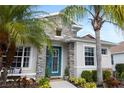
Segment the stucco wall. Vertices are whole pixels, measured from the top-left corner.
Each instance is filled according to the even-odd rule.
[[[91,43],[76,42],[75,46],[76,44],[76,52],[75,50],[76,54],[75,52],[76,56],[75,60],[76,58],[75,65],[75,72],[77,72],[75,76],[80,77],[81,72],[84,70],[96,70],[96,50],[95,49],[96,45]],[[84,56],[85,52],[85,49],[84,51],[85,46],[94,47],[94,65],[92,66],[85,66],[85,54]],[[103,69],[105,69],[112,68],[111,61],[111,54],[109,49],[110,48],[106,46],[102,46],[102,48],[107,48],[107,55],[102,55],[102,65]]]
[[[121,54],[114,54],[113,57],[113,63],[114,61],[113,67],[114,72],[115,70],[116,63],[117,64],[123,63],[124,65],[124,54],[123,53]]]

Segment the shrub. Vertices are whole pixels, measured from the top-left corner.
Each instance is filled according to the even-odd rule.
[[[124,80],[124,72],[122,72],[120,78],[121,76],[121,80]]]
[[[39,87],[42,88],[50,88],[49,81],[49,79],[47,78],[40,78],[40,80],[38,82]]]
[[[70,82],[79,87],[85,86],[84,85],[86,82],[87,81],[83,78],[79,78],[71,77],[69,79]]]
[[[103,70],[103,79],[105,80],[110,78],[111,76],[111,72],[109,70],[105,70],[104,72]]]
[[[123,71],[124,73],[124,64],[116,64],[115,69],[116,67],[116,70],[120,75]]]
[[[92,71],[84,70],[86,71],[82,71],[81,76],[83,78],[88,82],[92,82],[93,81],[92,76]]]
[[[70,68],[66,67],[64,73],[65,76],[69,76],[69,69]]]
[[[73,83],[75,79],[75,77],[69,77],[69,81]]]
[[[93,82],[89,82],[84,84],[84,88],[96,88],[96,83]]]
[[[115,72],[115,76],[118,80],[119,79],[121,78],[118,72]]]
[[[105,70],[104,72],[103,70],[103,79],[105,80],[111,77],[111,72],[109,70]],[[98,71],[94,70],[92,72],[92,78],[95,83],[97,80],[97,72]]]
[[[78,78],[78,85],[81,87],[83,87],[86,82],[87,81],[83,78]]]
[[[92,72],[92,78],[95,83],[97,80],[97,72],[98,71],[94,70]]]
[[[78,78],[75,78],[74,80],[74,84],[77,85],[78,85]]]
[[[46,78],[50,78],[49,68],[47,67],[46,66],[45,72],[45,76]]]
[[[107,87],[113,88],[114,87],[118,87],[120,85],[120,81],[116,80],[116,78],[112,77],[110,77],[110,78],[104,81],[107,85]]]

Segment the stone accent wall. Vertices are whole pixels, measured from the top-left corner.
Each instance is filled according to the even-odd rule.
[[[74,43],[72,42],[68,44],[68,58],[69,66],[69,70],[70,76],[74,76]]]
[[[45,76],[46,62],[46,47],[45,47],[42,49],[41,50],[38,54],[38,58],[36,66],[36,78],[39,78]]]
[[[75,37],[75,34],[72,30],[72,26],[70,25],[65,25],[62,21],[61,17],[57,15],[49,18],[52,19],[54,22],[55,23],[58,25],[55,25],[54,29],[52,28],[48,26],[45,28],[45,33],[51,38],[56,38],[53,36],[56,36],[56,30],[55,29],[58,28],[62,29],[61,36],[66,37]]]

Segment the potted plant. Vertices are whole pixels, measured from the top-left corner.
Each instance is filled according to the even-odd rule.
[[[66,67],[64,73],[64,80],[67,80],[69,76],[69,69],[70,68]]]

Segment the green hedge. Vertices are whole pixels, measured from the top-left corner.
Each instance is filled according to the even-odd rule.
[[[82,71],[81,76],[81,77],[86,79],[87,82],[92,82],[92,81],[96,82],[97,80],[97,71],[95,70],[89,71],[91,70],[84,70],[86,71]],[[103,73],[103,79],[105,80],[111,77],[111,71],[107,70],[104,70]]]
[[[95,83],[97,80],[97,71],[96,70],[92,70],[92,78]]]
[[[38,80],[38,84],[39,88],[50,88],[49,79],[47,78],[41,78]]]
[[[111,73],[109,70],[105,70],[104,72],[103,70],[103,79],[105,80],[110,78],[112,74]]]
[[[116,64],[116,66],[115,67],[117,72],[121,75],[122,72],[124,72],[124,64]]]
[[[92,76],[92,71],[86,70],[84,71],[82,71],[81,76],[83,78],[88,82],[92,82],[93,81]]]

